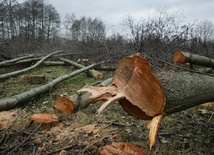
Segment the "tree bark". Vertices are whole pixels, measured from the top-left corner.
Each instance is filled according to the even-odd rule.
[[[86,71],[86,74],[92,77],[97,80],[101,79],[103,76],[103,74],[102,73],[95,70],[89,69],[91,70]],[[63,58],[59,58],[59,60],[66,62],[72,65],[77,68],[84,68],[85,66],[70,60]]]
[[[214,77],[206,75],[196,73],[184,72],[160,72],[156,74],[155,74],[158,78],[159,79],[164,90],[164,91],[166,98],[166,102],[165,106],[164,111],[165,114],[169,114],[187,109],[207,102],[211,102],[214,101]]]
[[[207,57],[195,54],[190,53],[188,52],[178,51],[176,52],[175,52],[173,56],[173,60],[174,62],[183,63],[188,63],[186,62],[193,64],[200,65],[208,67],[214,68],[214,60]]]
[[[36,68],[38,66],[45,60],[51,56],[55,54],[63,52],[64,51],[57,51],[55,52],[54,52],[46,56],[39,61],[37,63],[30,67],[26,68],[25,69],[12,72],[0,75],[0,80],[1,80],[14,76],[25,72],[34,69],[32,68]]]
[[[74,111],[77,111],[85,108],[89,106],[90,104],[90,103],[100,100],[107,100],[104,98],[100,97],[99,99],[93,98],[91,97],[91,93],[90,91],[78,92],[78,91],[71,96],[67,96],[66,98],[68,98],[70,100],[74,107]],[[105,87],[112,83],[112,78],[108,78],[110,79],[105,80],[98,85],[98,86],[103,87]]]
[[[64,62],[60,61],[44,61],[42,64],[49,66],[63,65],[68,65]]]
[[[147,127],[149,130],[150,150],[155,143],[159,127],[163,116],[190,108],[208,102],[214,101],[214,78],[211,76],[194,72],[172,72],[166,71],[155,73],[157,74],[152,73],[149,63],[137,54],[121,59],[115,72],[111,85],[101,87],[95,86],[87,86],[77,91],[77,93],[69,97],[69,103],[74,106],[74,110],[78,110],[87,107],[90,103],[102,100],[107,100],[97,111],[98,116],[101,111],[105,109],[108,105],[118,101],[125,111],[126,111],[133,116],[140,119],[147,119],[151,120]],[[59,98],[56,103],[63,103],[63,100]],[[109,84],[110,81],[109,80],[104,84]]]
[[[28,58],[34,57],[34,55],[27,55],[29,56],[25,56],[17,58],[14,59],[1,62],[0,61],[0,66],[1,68],[7,66],[11,65],[21,60]]]
[[[51,88],[61,82],[71,77],[75,76],[80,73],[85,71],[93,67],[98,64],[93,64],[91,65],[86,67],[75,71],[69,74],[67,74],[57,78],[50,82],[46,84],[36,88],[34,88],[30,90],[17,95],[12,96],[7,98],[0,99],[0,111],[7,110],[21,103],[25,102],[30,99],[43,93],[48,91]]]
[[[164,71],[162,72],[155,73],[155,75],[160,82],[165,94],[166,100],[163,112],[165,116],[166,115],[188,109],[201,104],[214,101],[214,77],[207,75],[191,72],[180,72]],[[100,100],[107,100],[114,97],[115,93],[112,91],[117,91],[116,88],[112,90],[112,86],[109,87],[107,85],[111,84],[112,79],[108,79],[107,82],[103,82],[102,86],[107,86],[102,88],[98,87],[90,88],[84,88],[80,90],[75,94],[69,97],[68,97],[74,105],[75,109],[81,109],[87,107],[91,103]],[[145,119],[150,119],[153,117],[149,117]],[[153,93],[157,90],[152,90]],[[130,104],[129,102],[125,104]]]

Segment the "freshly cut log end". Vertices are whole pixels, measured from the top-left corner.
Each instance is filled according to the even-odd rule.
[[[162,113],[165,105],[165,97],[164,92],[161,85],[159,81],[154,75],[151,70],[150,65],[148,62],[137,54],[138,55],[134,55],[121,59],[119,63],[113,78],[112,83],[116,85],[119,91],[121,91],[129,102],[126,102],[123,104],[124,100],[120,101],[121,104],[122,102],[122,107],[128,111],[126,112],[128,112],[134,116],[141,117],[145,118],[134,112],[141,110],[143,115],[144,112],[146,119],[148,115],[148,117],[152,117]],[[137,107],[140,110],[137,110],[134,108],[135,110],[129,109],[130,105],[125,103],[130,103],[135,105],[131,107]]]
[[[178,51],[174,53],[173,57],[173,61],[176,62],[181,63],[185,63],[189,62],[187,63],[193,64],[209,67],[214,68],[214,60],[209,58],[205,56],[200,56],[202,55],[195,54],[188,52],[180,51]]]
[[[100,72],[96,70],[92,69],[88,72],[90,72],[95,80],[101,80],[103,78],[103,74]]]
[[[54,114],[33,114],[30,119],[36,121],[34,122],[43,123],[47,123],[58,122],[58,116],[57,116]]]
[[[173,61],[175,62],[182,63],[186,63],[187,62],[185,57],[182,51],[178,51],[174,53],[173,56]]]
[[[71,100],[65,97],[62,97],[58,98],[55,102],[53,106],[53,108],[60,112],[68,114],[72,114],[74,109],[74,106]]]

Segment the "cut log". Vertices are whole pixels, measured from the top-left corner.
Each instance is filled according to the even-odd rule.
[[[0,67],[4,67],[15,63],[18,61],[28,58],[34,57],[34,55],[27,55],[29,56],[25,56],[13,59],[1,62],[0,63]]]
[[[45,60],[51,56],[58,53],[65,52],[63,51],[58,51],[54,52],[46,56],[39,61],[37,63],[30,67],[20,70],[4,74],[0,75],[0,80],[1,80],[14,76],[28,71],[34,69],[32,68],[36,68],[38,66]]]
[[[68,65],[64,62],[60,61],[44,61],[42,64],[49,66],[62,65]]]
[[[0,111],[6,110],[10,109],[15,106],[30,99],[43,93],[48,91],[51,88],[61,82],[71,77],[75,76],[80,73],[85,71],[93,67],[98,64],[93,64],[91,65],[86,67],[75,71],[69,74],[67,74],[57,78],[50,82],[46,84],[36,88],[34,88],[28,91],[6,98],[0,99]]]
[[[166,95],[166,104],[164,109],[164,113],[169,114],[187,109],[207,102],[211,102],[214,101],[214,77],[207,75],[191,72],[160,72],[156,74],[156,75],[160,81],[164,90],[164,92]]]
[[[25,82],[27,82],[31,84],[39,84],[44,83],[45,79],[45,75],[41,75],[36,74],[32,75],[23,75],[20,77],[20,81]]]
[[[130,56],[122,59],[119,64],[116,72],[113,79],[113,85],[107,86],[111,79],[108,80],[107,84],[104,84],[105,87],[91,86],[85,87],[77,91],[77,93],[70,97],[71,101],[76,102],[80,102],[76,105],[85,105],[85,102],[88,102],[87,105],[91,102],[99,100],[107,100],[116,96],[117,94],[122,92],[124,95],[123,99],[120,98],[120,103],[124,109],[128,111],[131,114],[138,118],[145,119],[150,119],[155,116],[161,113],[168,114],[176,112],[183,110],[208,102],[214,101],[214,97],[213,93],[214,89],[214,77],[206,75],[192,72],[173,72],[167,71],[159,72],[155,74],[151,73],[150,67],[148,62],[138,56]],[[134,67],[134,62],[138,64]],[[120,65],[124,63],[128,65]],[[132,68],[130,64],[133,64]]]
[[[100,72],[93,69],[90,69],[90,70],[86,72],[89,76],[93,77],[95,80],[99,80],[103,78],[103,74]],[[75,67],[80,68],[78,69],[83,68],[85,67],[85,66],[70,60],[63,58],[59,58],[60,60],[68,63],[74,66]]]
[[[162,117],[169,114],[183,110],[208,102],[214,101],[214,78],[211,76],[196,73],[192,72],[169,72],[167,71],[154,74],[151,71],[149,63],[138,55],[134,55],[132,56],[126,57],[120,60],[112,81],[112,85],[109,85],[105,87],[91,86],[86,87],[81,89],[74,95],[70,97],[71,102],[74,103],[75,107],[84,108],[92,102],[100,100],[108,100],[98,110],[98,114],[109,104],[115,101],[119,101],[122,107],[130,114],[137,118],[142,119],[153,119],[148,127],[151,131],[150,132],[150,148],[154,145],[159,125]]]
[[[55,105],[59,102],[63,103],[66,99],[66,104],[71,104],[74,109],[74,111],[79,111],[77,110],[83,109],[89,106],[90,103],[93,102],[100,100],[107,100],[113,96],[111,94],[114,92],[111,92],[111,88],[109,87],[106,88],[105,86],[107,86],[112,83],[112,78],[108,78],[110,79],[105,80],[102,82],[97,86],[96,85],[95,93],[97,93],[98,94],[93,94],[90,92],[94,90],[88,91],[82,91],[80,90],[76,92],[76,93],[71,96],[65,96],[58,98],[55,102],[53,106],[54,109],[55,107]],[[112,87],[112,91],[114,91],[115,87]],[[94,87],[91,88],[94,89]],[[106,90],[107,89],[109,90]],[[73,110],[72,111],[73,113]]]
[[[173,60],[174,62],[183,63],[188,63],[193,64],[200,65],[208,67],[214,68],[214,60],[204,56],[202,56],[195,54],[190,53],[188,52],[178,51],[176,52],[175,52],[173,56]]]

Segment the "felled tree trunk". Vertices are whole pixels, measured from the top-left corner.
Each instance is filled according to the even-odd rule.
[[[86,71],[87,74],[92,77],[96,80],[98,80],[102,79],[103,75],[102,73],[93,69],[89,69],[91,70]],[[85,67],[85,66],[70,60],[63,58],[59,58],[59,60],[66,62],[74,66],[75,67],[80,68],[78,69],[83,68]]]
[[[202,74],[186,72],[160,72],[156,74],[156,75],[160,81],[162,86],[163,87],[166,98],[166,104],[164,110],[164,114],[168,114],[184,110],[204,103],[214,101],[214,77]]]
[[[158,95],[162,90],[156,90],[160,88],[152,89],[152,84],[154,79],[150,78],[145,81],[141,83],[147,86],[140,88],[146,92],[149,97],[147,100],[152,100],[153,98],[161,99],[164,105],[162,110],[164,114],[168,114],[176,112],[190,108],[204,103],[214,101],[214,78],[211,76],[191,72],[175,72],[165,71],[163,72],[159,72],[154,75],[160,83],[163,90],[163,94],[159,95],[161,98],[157,98],[157,96],[154,96],[156,91]],[[117,86],[112,85],[108,87],[86,87],[78,91],[74,95],[69,97],[74,104],[75,102],[75,108],[79,108],[86,107],[91,102],[99,100],[107,100],[116,96]],[[123,78],[129,78],[129,83],[131,78],[127,76],[133,76],[133,74],[129,75],[126,74],[130,74],[127,68],[123,70],[125,71],[126,77],[119,77],[119,81],[123,81]],[[135,87],[132,91],[139,91],[139,87]],[[110,79],[108,82],[101,86],[106,86],[110,84]],[[146,70],[142,74],[152,74]],[[137,94],[133,94],[133,98],[135,98]],[[157,114],[147,118],[149,119],[159,113],[155,113]],[[142,77],[139,77],[140,80],[143,81]],[[138,86],[138,83],[136,84],[132,84]],[[143,62],[147,61],[143,59]],[[141,95],[140,98],[144,98]],[[153,103],[155,107],[156,103]],[[118,70],[122,71],[119,68]],[[164,94],[165,100],[163,97]]]
[[[61,82],[82,72],[83,72],[93,67],[98,64],[93,64],[91,65],[86,67],[75,71],[69,74],[67,74],[57,78],[50,82],[44,85],[34,88],[30,90],[17,95],[12,96],[7,98],[0,99],[0,111],[6,110],[10,109],[19,104],[27,101],[32,98],[41,94],[48,91],[51,88]]]
[[[69,98],[72,105],[74,105],[74,109],[79,109],[84,108],[92,102],[100,100],[108,100],[98,109],[97,114],[99,115],[108,105],[118,101],[125,111],[137,118],[142,119],[148,119],[152,121],[148,124],[150,144],[150,149],[154,145],[159,126],[162,118],[165,115],[183,110],[208,102],[214,101],[214,77],[202,74],[186,72],[162,72],[156,74],[152,73],[149,63],[144,59],[137,54],[132,56],[126,57],[121,60],[118,65],[112,80],[112,84],[105,87],[93,86],[85,87],[77,91],[77,93]]]
[[[193,64],[200,65],[208,67],[214,68],[214,60],[207,57],[195,54],[190,53],[188,52],[178,51],[174,53],[173,56],[173,60],[174,62],[183,63],[189,63]]]
[[[27,55],[29,56],[25,56],[17,58],[14,59],[1,62],[0,63],[0,67],[3,67],[11,65],[21,60],[29,58],[34,57],[34,55]]]
[[[51,56],[55,54],[63,52],[64,51],[58,51],[54,52],[46,56],[39,61],[37,63],[30,67],[20,70],[4,74],[0,75],[0,80],[1,80],[14,76],[28,71],[34,69],[32,68],[36,68],[38,66],[45,60]]]

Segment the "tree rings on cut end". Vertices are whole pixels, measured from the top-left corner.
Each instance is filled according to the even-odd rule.
[[[74,109],[74,105],[73,105],[72,101],[65,97],[61,97],[59,98],[55,101],[55,102],[53,106],[53,108],[60,112],[68,114],[72,114]]]
[[[173,61],[175,62],[182,63],[186,63],[186,58],[183,53],[182,51],[178,51],[174,53],[173,56]]]
[[[150,65],[147,60],[143,59],[142,57],[137,54],[121,59],[120,61],[117,68],[112,81],[123,94],[124,92],[125,98],[129,101],[123,100],[125,99],[120,100],[120,103],[125,110],[132,115],[136,117],[148,119],[149,117],[153,117],[163,112],[163,111],[165,104],[165,96],[161,85],[159,81],[153,74],[151,70]],[[130,102],[133,106],[129,105]],[[140,114],[139,116],[140,110],[142,114]]]

